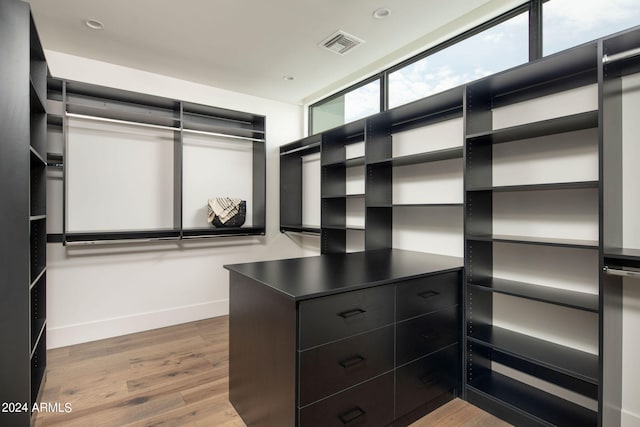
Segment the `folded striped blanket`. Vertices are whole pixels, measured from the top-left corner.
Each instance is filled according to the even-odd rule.
[[[242,201],[241,199],[226,197],[216,197],[208,200],[208,222],[211,223],[214,219],[217,216],[221,223],[225,223],[239,212],[239,207]]]

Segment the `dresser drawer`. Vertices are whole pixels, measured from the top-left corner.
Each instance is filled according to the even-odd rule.
[[[300,324],[299,337],[299,349],[302,350],[393,323],[394,319],[394,285],[387,285],[302,301],[299,305],[299,320]]]
[[[459,338],[458,315],[458,306],[453,306],[442,310],[399,323],[396,326],[397,341],[396,346],[396,367],[457,342]]]
[[[371,426],[378,427],[386,425],[392,422],[394,418],[394,376],[392,372],[337,394],[329,398],[308,406],[299,410],[299,427],[305,427],[357,427]]]
[[[452,399],[455,395],[458,382],[459,357],[457,345],[453,345],[402,367],[396,371],[396,418],[403,416],[435,399],[449,395]]]
[[[308,350],[299,353],[300,386],[299,391],[300,406],[303,406],[327,396],[381,374],[394,369],[394,325],[389,326]]]
[[[458,296],[461,277],[459,272],[449,272],[396,283],[397,312],[396,319],[400,321],[424,314],[432,312],[458,303]]]

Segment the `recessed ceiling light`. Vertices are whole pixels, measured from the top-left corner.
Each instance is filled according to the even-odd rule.
[[[290,75],[286,75],[282,77],[283,80],[288,81],[292,81],[296,78],[295,77]]]
[[[98,20],[94,19],[86,19],[84,22],[87,27],[94,30],[101,30],[104,28],[104,24]]]
[[[391,13],[390,9],[386,8],[378,8],[372,14],[374,18],[379,19],[383,19],[388,17]]]

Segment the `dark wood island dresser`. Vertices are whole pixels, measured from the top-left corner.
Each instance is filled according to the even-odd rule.
[[[458,395],[461,389],[461,286],[462,260],[458,258],[401,250],[391,249],[229,265],[224,266],[230,271],[230,304],[229,397],[234,406],[248,426],[405,426]]]

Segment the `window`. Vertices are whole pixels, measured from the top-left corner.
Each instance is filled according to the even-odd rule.
[[[351,90],[337,97],[319,103],[311,107],[312,123],[311,133],[314,134],[380,112],[380,80],[377,79],[368,83]]]
[[[543,4],[543,51],[545,56],[604,36],[640,24],[640,8],[637,0],[551,0]]]
[[[410,64],[389,74],[389,109],[462,84],[526,62],[528,61],[528,15],[523,13],[444,49]]]

